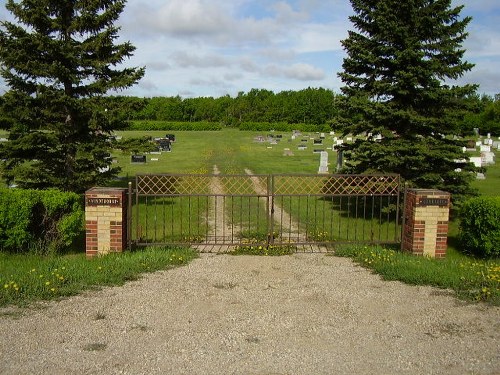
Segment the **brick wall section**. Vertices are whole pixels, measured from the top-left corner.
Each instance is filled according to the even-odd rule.
[[[403,237],[402,244],[403,250],[411,252],[416,255],[422,255],[439,258],[443,258],[446,254],[448,230],[450,201],[450,194],[439,190],[415,189],[408,189],[406,194],[405,217],[405,224],[403,230]]]
[[[86,243],[86,253],[87,257],[106,254],[110,252],[122,252],[127,247],[127,189],[117,188],[93,188],[86,191],[85,196]]]

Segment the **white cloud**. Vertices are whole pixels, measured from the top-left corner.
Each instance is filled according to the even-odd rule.
[[[301,63],[297,63],[285,68],[284,73],[287,78],[289,78],[304,81],[312,81],[321,80],[325,78],[325,73],[324,71],[313,66],[308,64]]]

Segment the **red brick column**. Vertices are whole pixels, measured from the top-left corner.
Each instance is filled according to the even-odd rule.
[[[411,252],[416,255],[422,255],[439,258],[444,258],[446,254],[449,217],[450,197],[449,193],[437,190],[417,189],[408,189],[406,193],[405,218],[405,222],[403,232],[402,246],[403,250]]]
[[[85,196],[86,243],[86,253],[87,257],[106,254],[110,252],[122,252],[127,247],[127,189],[119,188],[93,188],[86,191]]]

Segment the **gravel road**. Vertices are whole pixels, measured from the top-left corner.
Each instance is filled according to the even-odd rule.
[[[409,286],[398,282],[386,282],[347,259],[318,254],[299,254],[281,257],[262,257],[203,254],[187,266],[147,275],[122,287],[109,288],[46,304],[43,309],[29,309],[17,317],[8,315],[9,310],[0,310],[0,374],[303,374],[500,374],[500,308],[469,304],[457,300],[450,292],[428,287]]]

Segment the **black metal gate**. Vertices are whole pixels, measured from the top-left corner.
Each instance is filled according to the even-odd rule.
[[[360,243],[399,243],[401,237],[399,208],[400,204],[400,179],[397,175],[241,175],[145,174],[136,176],[132,211],[130,232],[130,242],[139,245],[189,244],[203,251],[215,251],[237,245],[289,245],[300,246],[355,242]]]

